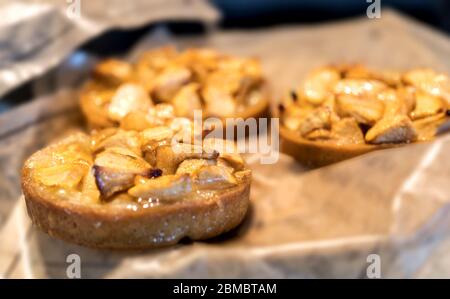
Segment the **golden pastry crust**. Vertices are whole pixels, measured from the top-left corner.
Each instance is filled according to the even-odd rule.
[[[372,145],[368,144],[354,145],[356,144],[339,145],[328,143],[318,142],[312,141],[299,137],[296,133],[286,129],[287,128],[280,127],[281,144],[281,151],[293,157],[303,165],[314,168],[324,166],[358,156],[372,151],[401,146],[397,144]]]
[[[185,237],[194,240],[204,240],[224,233],[236,227],[245,217],[249,204],[250,180],[243,183],[223,193],[215,199],[210,201],[188,201],[160,207],[156,207],[134,211],[124,208],[95,208],[89,205],[58,200],[49,193],[39,191],[39,185],[31,178],[29,170],[25,168],[23,172],[22,186],[25,198],[28,214],[35,225],[40,229],[51,236],[81,245],[95,248],[116,249],[133,249],[156,248],[175,244]]]
[[[244,160],[235,152],[221,152],[217,150],[220,140],[212,139],[202,140],[200,148],[195,144],[180,142],[168,143],[182,129],[173,129],[166,124],[139,131],[130,131],[114,128],[94,132],[90,135],[80,133],[71,135],[35,153],[26,161],[22,171],[22,186],[29,216],[40,229],[52,236],[89,247],[118,249],[152,248],[175,244],[183,238],[202,240],[221,234],[237,226],[244,218],[248,208],[251,179],[251,171],[247,169]]]
[[[427,69],[417,69],[403,73],[388,71],[374,71],[359,65],[323,67],[313,71],[298,89],[287,94],[274,112],[281,120],[280,132],[282,151],[294,157],[303,164],[313,167],[323,166],[376,150],[394,147],[406,144],[431,140],[438,134],[442,133],[445,123],[450,121],[448,112],[450,108],[450,79],[446,76]]]
[[[202,118],[215,117],[223,121],[229,117],[246,119],[251,117],[258,118],[268,114],[269,92],[268,85],[263,75],[259,61],[255,59],[235,57],[208,49],[190,49],[180,52],[171,47],[163,47],[143,53],[135,62],[131,63],[115,59],[109,59],[100,63],[95,67],[92,78],[85,85],[82,89],[79,97],[82,110],[91,128],[104,128],[114,126],[120,126],[123,118],[130,112],[139,112],[146,113],[147,107],[157,103],[168,103],[173,106],[175,115],[193,119],[193,110],[203,110]],[[121,111],[123,115],[114,112]]]

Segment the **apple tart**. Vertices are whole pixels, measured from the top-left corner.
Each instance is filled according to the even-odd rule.
[[[450,80],[448,76],[429,69],[415,69],[401,73],[392,71],[375,71],[360,65],[328,66],[313,70],[298,89],[292,91],[284,97],[278,108],[281,123],[280,132],[282,139],[282,150],[291,155],[304,164],[315,167],[329,164],[375,150],[429,140],[449,129],[450,89]]]
[[[141,112],[145,114],[150,107],[157,103],[165,103],[173,105],[176,116],[194,118],[194,110],[202,110],[204,117],[216,117],[222,119],[229,117],[241,118],[260,117],[266,113],[268,106],[268,96],[267,85],[263,76],[260,63],[257,59],[235,57],[223,54],[210,49],[188,49],[179,53],[175,48],[169,46],[148,51],[141,55],[135,62],[131,63],[116,59],[108,59],[99,63],[94,69],[92,78],[87,82],[81,92],[80,97],[81,108],[92,128],[101,128],[118,126],[126,115],[131,112]]]
[[[218,139],[197,137],[190,123],[176,118],[160,119],[160,123],[140,131],[117,128],[94,130],[91,134],[75,133],[33,154],[25,163],[23,168],[22,185],[28,212],[34,224],[51,236],[90,247],[119,249],[150,248],[174,244],[185,238],[196,240],[211,238],[234,228],[244,219],[249,203],[251,172],[237,151],[233,142]]]

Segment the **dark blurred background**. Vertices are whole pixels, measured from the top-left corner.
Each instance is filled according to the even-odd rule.
[[[214,5],[222,11],[225,17],[222,26],[227,27],[258,27],[289,23],[293,24],[304,23],[313,23],[344,18],[361,15],[365,14],[368,7],[373,0],[368,1],[364,0],[250,0],[213,0]],[[431,25],[450,34],[450,0],[380,0],[382,8],[386,8],[391,7]]]
[[[292,24],[318,24],[324,22],[338,20],[366,15],[367,8],[374,0],[209,0],[220,11],[223,17],[219,27],[224,30],[233,29],[260,29],[272,26]],[[379,0],[382,9],[393,8],[400,12],[420,21],[426,23],[435,28],[450,35],[450,0]],[[149,26],[129,32],[113,31],[105,34],[86,45],[85,49],[107,55],[113,55],[126,51],[129,46],[153,26]],[[174,34],[202,34],[207,29],[196,23],[182,23],[166,22],[168,27]],[[112,42],[115,46],[111,47]]]

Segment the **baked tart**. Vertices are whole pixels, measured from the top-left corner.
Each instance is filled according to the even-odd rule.
[[[406,72],[384,71],[375,71],[360,65],[346,65],[344,66],[327,66],[312,71],[300,87],[285,95],[280,104],[277,112],[280,118],[281,150],[294,157],[303,164],[314,167],[326,165],[376,150],[418,142],[432,140],[435,136],[449,130],[450,124],[450,80],[448,76],[429,69],[414,69]]]
[[[91,134],[75,133],[33,154],[25,163],[23,168],[22,185],[28,213],[34,224],[49,235],[71,242],[95,248],[128,249],[151,248],[175,244],[184,238],[199,240],[210,238],[231,230],[243,220],[248,208],[251,179],[251,173],[232,142],[196,135],[192,126],[185,118],[159,119],[160,123],[140,131],[117,128],[94,130]],[[152,110],[159,109],[157,104]]]
[[[87,82],[81,92],[80,97],[81,108],[91,127],[100,128],[120,126],[124,117],[130,112],[141,112],[145,114],[150,107],[158,103],[165,103],[173,105],[176,116],[194,118],[194,110],[202,110],[204,118],[209,117],[215,117],[223,120],[228,117],[239,118],[262,117],[268,110],[268,92],[267,85],[262,73],[260,62],[256,59],[235,57],[223,54],[210,49],[188,49],[179,53],[174,47],[163,47],[143,53],[135,62],[131,63],[116,59],[108,59],[99,63],[94,69],[92,78]]]

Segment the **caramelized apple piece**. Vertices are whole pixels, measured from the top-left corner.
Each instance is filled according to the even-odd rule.
[[[375,98],[378,93],[387,87],[387,85],[381,82],[376,80],[354,79],[341,79],[334,87],[334,93],[338,95],[349,95],[358,97]]]
[[[144,160],[148,162],[150,165],[155,166],[156,166],[156,151],[158,147],[163,146],[169,144],[165,141],[161,142],[151,142],[146,144],[142,149],[143,153]]]
[[[187,159],[182,162],[181,162],[176,171],[176,174],[184,174],[182,173],[192,174],[194,173],[202,167],[205,166],[210,165],[215,162],[215,160],[197,159]]]
[[[37,168],[35,171],[35,175],[38,180],[43,184],[47,186],[57,186],[65,188],[74,188],[78,185],[89,170],[90,166],[86,161],[74,161],[63,164],[56,165],[43,168]]]
[[[156,167],[162,169],[164,174],[174,174],[177,168],[181,162],[187,159],[216,159],[220,153],[213,151],[215,152],[209,153],[204,151],[201,146],[195,146],[195,145],[179,143],[170,145],[161,146],[156,149]]]
[[[155,125],[165,125],[166,122],[171,120],[175,117],[173,105],[162,103],[155,106],[150,109],[147,116],[150,122]]]
[[[141,138],[139,133],[135,131],[130,131],[117,130],[115,133],[103,139],[99,139],[93,146],[93,152],[99,152],[109,147],[121,147],[129,149],[133,151],[136,155],[141,155]]]
[[[220,158],[226,161],[231,166],[236,170],[240,170],[244,168],[245,164],[244,160],[240,154],[236,153],[233,153],[225,152],[224,153],[220,153]]]
[[[344,74],[344,78],[353,79],[371,79],[383,82],[392,87],[398,87],[401,83],[401,75],[399,72],[388,70],[378,70],[374,71],[362,65],[355,65],[351,66],[345,66],[340,69]]]
[[[443,74],[438,73],[430,69],[416,69],[410,71],[405,74],[403,78],[406,83],[410,84],[427,93],[436,97],[440,97],[450,104],[450,78]]]
[[[127,83],[120,86],[112,98],[108,110],[108,115],[111,120],[119,121],[125,117],[128,113],[137,111],[141,111],[145,112],[151,107],[152,103],[150,98],[145,90],[141,85],[129,83]]]
[[[111,150],[108,150],[97,155],[94,164],[94,173],[97,186],[100,191],[102,198],[105,199],[116,193],[130,188],[134,183],[134,179],[136,175],[147,176],[151,174],[151,166],[146,161],[139,157],[115,152]]]
[[[234,98],[237,104],[237,110],[244,109],[248,106],[254,105],[260,101],[262,97],[262,94],[260,88],[260,83],[252,78],[244,76],[242,77],[240,86],[238,90],[234,95]]]
[[[426,117],[416,120],[413,121],[413,124],[417,132],[418,136],[418,140],[423,141],[429,140],[436,136],[440,127],[445,121],[446,120],[445,113],[440,113],[427,117]]]
[[[231,96],[235,102],[242,104],[247,101],[248,96],[254,88],[258,87],[262,80],[262,70],[259,61],[255,59],[246,59],[230,57],[226,57],[218,62],[218,69],[210,74],[205,83],[205,87],[212,89],[220,89],[223,94],[227,94]]]
[[[147,112],[141,111],[136,111],[128,113],[124,118],[121,119],[120,124],[120,128],[125,130],[129,130],[142,131],[152,126],[153,125],[149,120],[147,117]]]
[[[219,60],[217,67],[220,73],[222,71],[229,74],[236,74],[243,78],[248,78],[256,81],[262,78],[262,71],[260,62],[258,59],[234,57],[226,56]]]
[[[52,164],[48,166],[56,164],[64,164],[73,162],[77,163],[86,164],[92,164],[92,160],[90,143],[90,139],[85,137],[85,135],[76,135],[79,137],[74,138],[74,142],[68,143],[55,150],[52,154],[50,163]]]
[[[244,165],[242,159],[242,166],[238,165],[233,166],[229,161],[221,157],[220,157],[214,162],[216,163],[215,165],[219,166],[219,167],[227,169],[230,173],[234,173],[236,169],[242,169]],[[210,161],[215,161],[213,160],[207,160]],[[213,165],[215,164],[210,164]],[[234,167],[237,166],[239,167]]]
[[[125,147],[115,146],[111,146],[113,147],[108,147],[103,150],[100,155],[102,155],[106,153],[112,153],[117,154],[134,158],[139,161],[142,159],[140,155],[140,153],[137,153],[134,151]]]
[[[145,144],[152,142],[158,142],[164,140],[169,140],[173,137],[174,133],[173,130],[168,127],[164,126],[159,126],[157,127],[149,128],[141,132],[142,139],[142,143]]]
[[[355,119],[351,118],[344,118],[332,123],[332,135],[336,140],[337,144],[360,144],[364,143],[364,136],[359,126]]]
[[[301,135],[304,136],[313,131],[319,129],[329,129],[331,125],[331,110],[326,107],[321,107],[312,111],[301,121],[298,129]]]
[[[146,65],[141,63],[137,63],[134,67],[134,78],[144,89],[147,93],[149,95],[151,94],[156,77],[157,79],[158,74],[158,70],[151,68]]]
[[[215,116],[222,117],[226,117],[234,114],[236,110],[236,104],[234,99],[231,94],[223,89],[216,86],[206,86],[202,91],[202,95],[204,100],[206,104],[206,109],[210,115]]]
[[[405,115],[409,115],[415,106],[415,92],[414,88],[405,87],[401,87],[396,90],[392,89],[387,89],[383,91],[378,94],[378,98],[384,105],[384,117],[397,115],[398,114]]]
[[[392,87],[397,87],[401,85],[402,81],[402,77],[400,72],[390,70],[387,70],[383,71],[378,71],[373,73],[372,76],[373,79],[381,81],[387,84]]]
[[[124,191],[133,186],[136,173],[131,173],[126,171],[122,171],[105,167],[94,165],[94,174],[97,188],[99,189],[101,197],[103,200],[107,199],[113,195],[118,192]]]
[[[152,165],[156,165],[156,151],[158,147],[169,145],[171,144],[172,140],[170,139],[159,138],[159,139],[152,140],[150,139],[143,141],[143,145],[142,149],[144,158],[146,161]],[[160,136],[163,137],[165,136]]]
[[[200,189],[222,189],[231,187],[237,185],[237,180],[229,170],[215,165],[207,165],[209,166],[204,166],[200,168],[197,172],[195,176],[194,182],[198,187]]]
[[[33,175],[44,185],[49,186],[59,186],[65,188],[76,188],[92,164],[92,159],[90,147],[90,138],[85,134],[81,133],[77,133],[62,140],[59,144],[57,143],[51,153],[39,156],[39,159],[35,159],[30,162],[29,166],[34,169]]]
[[[292,103],[287,106],[281,106],[283,107],[287,107],[282,116],[282,121],[284,126],[293,131],[297,131],[300,125],[301,121],[307,117],[314,109],[303,107],[301,107]]]
[[[114,169],[122,169],[131,172],[139,173],[144,171],[150,168],[150,165],[140,157],[136,155],[133,151],[118,147],[114,148],[110,148],[96,155],[95,159],[94,164],[98,166],[111,168]]]
[[[175,113],[177,116],[181,116],[193,118],[194,116],[194,110],[202,109],[200,97],[198,93],[200,85],[196,83],[191,83],[181,88],[175,96],[172,102],[174,106]]]
[[[441,112],[444,110],[444,104],[441,98],[425,93],[419,90],[416,94],[416,105],[414,111],[411,112],[411,118],[414,120],[427,117],[432,116]]]
[[[119,132],[119,128],[112,127],[108,128],[99,130],[93,130],[91,133],[91,146],[94,152],[99,150],[100,149],[99,144],[101,143],[109,137],[110,137]]]
[[[315,105],[320,105],[329,95],[335,84],[339,81],[340,77],[339,73],[335,68],[325,67],[312,72],[306,79],[301,87],[298,91],[299,95],[311,103]]]
[[[164,69],[160,75],[156,78],[154,83],[152,95],[154,96],[156,100],[164,102],[170,102],[178,91],[182,88],[182,86],[188,83],[191,77],[191,73],[189,69],[182,66],[173,65]]]
[[[415,98],[416,88],[415,88],[411,86],[401,86],[397,88],[397,93],[400,98],[404,101],[407,108],[407,114],[408,114],[415,108],[416,102],[415,104],[416,99]]]
[[[417,133],[411,121],[407,116],[401,115],[395,115],[397,116],[387,117],[382,119],[375,124],[366,134],[365,138],[367,142],[375,144],[390,143],[405,143],[415,141],[417,138]]]
[[[205,88],[218,89],[227,94],[231,95],[235,95],[238,91],[241,86],[243,78],[242,74],[239,73],[239,70],[234,70],[230,68],[228,69],[223,69],[210,73],[205,83]]]
[[[214,138],[207,138],[203,140],[203,149],[208,153],[215,153],[213,152],[219,153],[219,157],[227,162],[232,167],[238,170],[244,168],[245,164],[244,160],[240,154],[235,142],[230,140]]]
[[[105,89],[104,87],[99,87],[98,84],[93,83],[89,82],[87,87],[85,87],[81,93],[80,98],[80,102],[85,104],[81,106],[81,107],[89,119],[95,120],[96,123],[103,127],[110,127],[115,125],[115,122],[108,117],[108,110],[109,104],[111,100],[115,93],[114,88]]]
[[[188,196],[192,191],[192,181],[191,177],[187,174],[183,174],[179,175],[167,175],[161,176],[157,178],[144,180],[140,183],[128,190],[128,194],[136,198],[155,198],[155,199],[171,201],[179,199],[183,199],[183,197]]]
[[[366,99],[356,97],[349,95],[342,95],[337,97],[336,102],[336,108],[338,113],[340,117],[345,117],[349,116],[354,118],[358,123],[372,125],[376,123],[383,115],[384,107],[382,103],[376,100]]]

